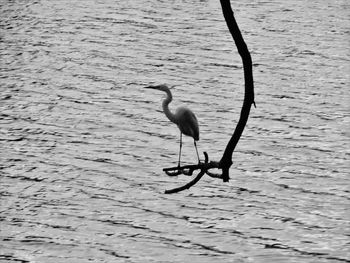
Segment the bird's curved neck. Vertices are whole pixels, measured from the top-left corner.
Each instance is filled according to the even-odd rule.
[[[175,115],[175,114],[172,113],[169,108],[169,105],[172,100],[172,95],[169,89],[165,91],[167,93],[167,97],[162,103],[163,110],[165,114],[168,118],[168,119],[174,123],[177,123],[177,119]]]

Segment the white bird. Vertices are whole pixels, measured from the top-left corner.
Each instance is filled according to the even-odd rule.
[[[194,144],[196,151],[198,162],[200,162],[196,143],[199,139],[199,128],[197,119],[194,113],[189,109],[185,107],[179,107],[174,114],[169,110],[169,105],[172,100],[172,94],[169,88],[165,85],[158,85],[154,86],[149,86],[144,88],[154,89],[163,91],[167,93],[167,97],[162,103],[163,111],[170,121],[176,124],[180,130],[180,146],[179,155],[178,166],[180,166],[181,157],[182,141],[182,134],[192,137],[194,140]]]

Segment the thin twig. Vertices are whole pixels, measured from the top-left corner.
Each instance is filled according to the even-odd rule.
[[[165,190],[164,194],[170,194],[175,193],[188,189],[197,183],[202,177],[205,173],[205,170],[201,170],[201,172],[191,181],[183,186],[176,188],[168,190]]]

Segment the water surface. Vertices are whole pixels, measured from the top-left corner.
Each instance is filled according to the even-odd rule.
[[[349,217],[345,210],[349,208],[349,59],[349,4],[345,1],[232,1],[236,18],[253,57],[257,109],[253,108],[246,128],[234,154],[229,183],[205,177],[192,189],[173,195],[163,195],[164,190],[187,183],[189,177],[168,178],[161,169],[177,164],[179,132],[176,126],[168,122],[161,109],[162,92],[142,89],[145,85],[166,83],[174,86],[172,110],[181,105],[189,107],[196,113],[200,126],[199,150],[208,152],[211,160],[219,160],[238,120],[243,97],[243,77],[242,64],[222,16],[219,1],[157,1],[153,0],[117,1],[1,1],[0,167],[1,203],[0,261],[9,262],[310,262],[349,262]],[[188,163],[197,161],[191,138],[185,137],[182,160]]]

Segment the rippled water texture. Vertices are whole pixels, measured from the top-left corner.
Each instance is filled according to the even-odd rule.
[[[1,62],[0,126],[1,222],[0,261],[7,262],[202,262],[350,262],[349,243],[350,225],[349,210],[349,114],[350,6],[347,0],[285,1],[231,1],[238,22],[253,57],[257,109],[253,108],[246,128],[234,154],[229,184],[206,176],[192,189],[173,195],[164,195],[163,190],[186,184],[190,177],[169,178],[162,172],[162,168],[176,165],[179,144],[179,130],[162,113],[161,104],[164,94],[158,91],[142,89],[145,85],[166,83],[172,87],[174,98],[171,109],[184,104],[196,112],[200,125],[199,151],[208,151],[211,160],[219,160],[238,120],[243,96],[243,78],[242,63],[224,22],[219,1],[158,1],[154,0],[100,1],[2,0],[1,5]],[[191,138],[185,137],[183,151],[183,162],[192,163],[197,161]]]

